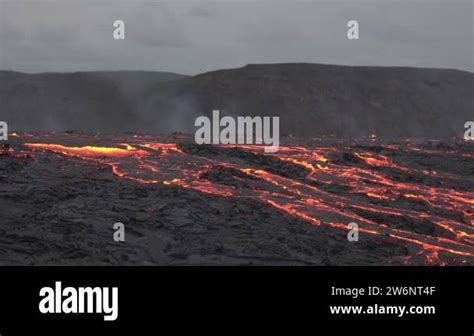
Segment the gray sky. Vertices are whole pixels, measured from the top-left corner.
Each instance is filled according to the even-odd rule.
[[[192,74],[218,69],[239,67],[251,63],[307,62],[352,65],[378,65],[455,68],[474,72],[474,18],[473,1],[437,0],[413,1],[408,0],[344,1],[339,0],[323,1],[222,0],[213,2],[196,0],[180,1],[86,1],[70,0],[42,1],[0,0],[0,69],[28,72],[102,70],[144,70],[167,71]],[[347,23],[351,19],[359,20],[360,27],[360,39],[356,41],[346,39]],[[117,41],[112,38],[113,21],[118,19],[125,21],[125,40]]]

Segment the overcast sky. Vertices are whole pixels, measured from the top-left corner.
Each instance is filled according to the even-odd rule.
[[[437,0],[415,1],[404,0],[348,1],[269,1],[198,1],[84,1],[72,0],[42,1],[0,0],[0,69],[28,72],[63,72],[93,70],[152,70],[194,74],[217,69],[239,67],[249,63],[305,62],[351,65],[379,65],[452,68],[474,71],[474,18],[473,1]],[[361,38],[357,41],[346,39],[347,21],[352,19],[359,20]],[[118,19],[125,21],[125,40],[113,40],[113,22]]]

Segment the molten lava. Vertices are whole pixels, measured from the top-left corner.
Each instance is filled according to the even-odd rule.
[[[47,136],[48,143],[42,142],[45,137],[17,135],[26,141],[23,145],[25,153],[43,155],[50,153],[76,160],[86,160],[102,166],[108,166],[116,177],[141,184],[161,184],[194,190],[198,192],[223,197],[254,200],[263,206],[270,206],[287,215],[317,226],[339,231],[343,234],[348,230],[347,224],[354,222],[359,224],[360,232],[376,240],[392,242],[406,249],[406,255],[397,258],[408,264],[414,258],[422,258],[426,264],[463,264],[474,261],[474,192],[463,187],[463,183],[472,183],[472,177],[459,176],[433,166],[428,169],[415,161],[421,155],[428,158],[438,155],[442,159],[447,157],[463,162],[471,159],[472,153],[459,146],[444,150],[411,143],[383,143],[375,136],[370,136],[363,145],[354,146],[339,140],[312,139],[303,144],[298,143],[281,146],[278,153],[264,153],[260,146],[239,145],[197,146],[186,140],[176,143],[169,138],[137,135],[124,138],[112,138],[107,141],[96,136],[74,135]],[[84,146],[68,146],[71,140],[82,142]]]

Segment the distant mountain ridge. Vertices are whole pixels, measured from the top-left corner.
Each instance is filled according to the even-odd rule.
[[[359,67],[296,63],[292,64],[267,64],[249,65],[237,69],[219,70],[193,76],[164,73],[126,71],[122,72],[97,72],[28,74],[0,71],[0,119],[8,122],[11,129],[45,131],[82,130],[86,131],[119,132],[125,131],[167,133],[175,131],[193,132],[195,117],[202,115],[211,115],[212,109],[220,109],[222,115],[243,116],[280,116],[281,133],[302,136],[329,134],[352,136],[375,133],[379,135],[425,137],[462,135],[465,121],[474,119],[474,73],[456,70],[392,67]]]

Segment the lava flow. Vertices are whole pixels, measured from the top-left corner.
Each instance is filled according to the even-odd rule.
[[[258,202],[262,208],[270,207],[290,218],[328,229],[345,239],[349,223],[356,222],[359,227],[361,241],[381,242],[402,249],[385,256],[389,263],[396,261],[408,264],[461,265],[474,263],[474,175],[474,146],[470,143],[443,143],[435,141],[382,141],[373,136],[366,139],[347,141],[331,138],[305,139],[288,139],[277,153],[266,154],[260,146],[244,145],[204,146],[195,145],[187,136],[104,136],[81,134],[58,134],[23,136],[15,137],[16,147],[23,155],[30,155],[37,159],[84,161],[103,167],[109,167],[115,178],[138,184],[172,186],[218,197],[234,198],[235,202],[246,200]]]

